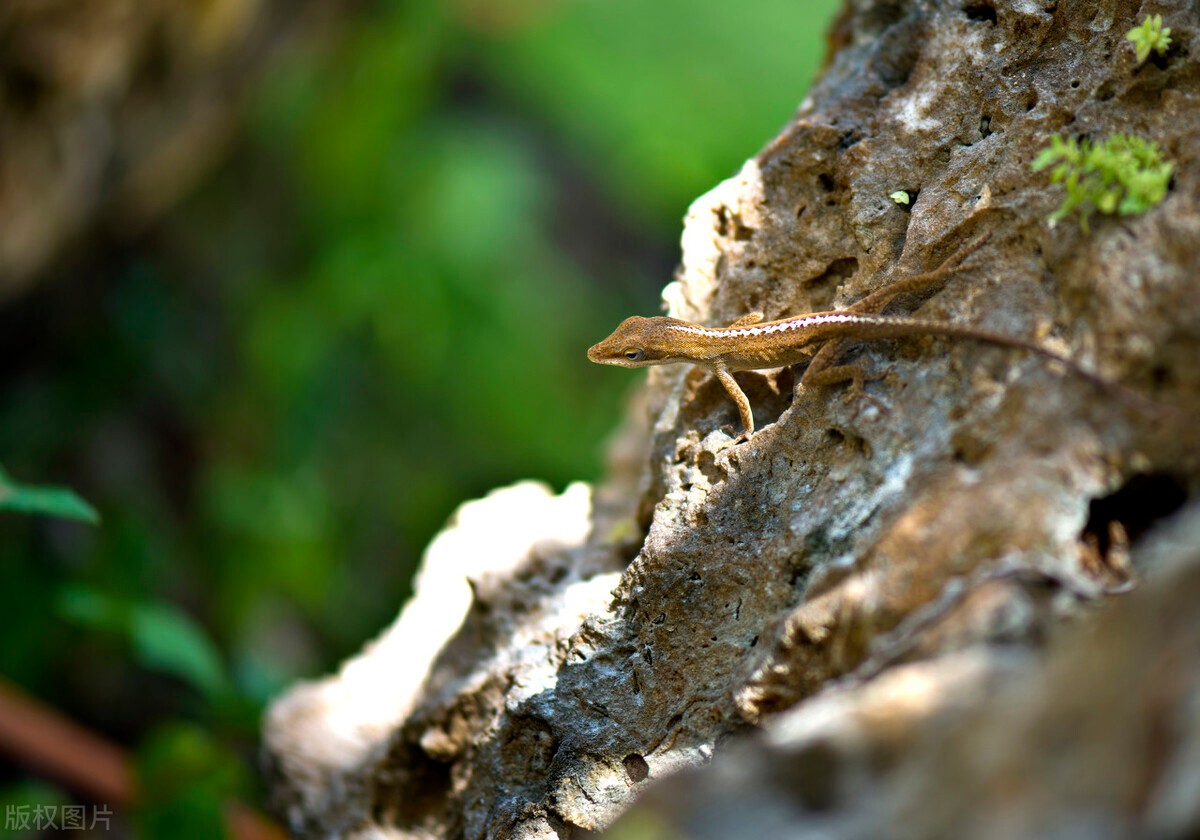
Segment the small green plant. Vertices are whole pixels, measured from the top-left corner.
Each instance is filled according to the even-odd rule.
[[[1161,56],[1165,54],[1172,42],[1170,37],[1171,29],[1162,27],[1162,15],[1148,15],[1140,25],[1130,30],[1125,37],[1135,45],[1137,65],[1140,65],[1146,61],[1152,51]]]
[[[1051,168],[1051,182],[1064,184],[1066,200],[1049,218],[1054,223],[1078,209],[1083,230],[1088,230],[1088,216],[1094,211],[1109,215],[1135,215],[1147,211],[1162,201],[1166,194],[1173,171],[1173,163],[1164,160],[1156,144],[1135,136],[1117,134],[1100,143],[1055,135],[1031,165],[1035,172]]]
[[[910,204],[910,196],[908,192],[904,190],[897,190],[888,196],[897,204],[906,205]]]

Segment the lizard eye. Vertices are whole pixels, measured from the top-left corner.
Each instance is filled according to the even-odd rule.
[[[625,350],[623,355],[629,360],[634,362],[641,361],[644,357],[644,352],[640,349],[634,348],[630,348]]]

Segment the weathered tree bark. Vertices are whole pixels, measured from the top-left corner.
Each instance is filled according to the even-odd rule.
[[[987,346],[934,340],[878,343],[856,351],[856,362],[885,375],[860,396],[838,388],[815,391],[789,407],[791,372],[739,375],[762,431],[741,445],[723,429],[737,414],[718,383],[682,369],[656,369],[614,452],[611,479],[593,494],[576,486],[558,498],[527,484],[467,505],[428,552],[415,595],[391,630],[332,678],[295,688],[272,707],[265,733],[276,802],[300,837],[553,837],[606,827],[646,789],[654,791],[636,813],[688,836],[783,836],[820,828],[835,836],[1032,836],[1065,824],[1081,836],[1100,819],[1109,837],[1200,830],[1194,793],[1200,778],[1200,644],[1187,605],[1200,596],[1195,510],[1179,513],[1200,483],[1200,314],[1200,72],[1194,7],[1175,3],[893,0],[849,3],[834,30],[831,63],[791,125],[736,176],[696,202],[686,222],[682,271],[664,294],[671,315],[718,325],[760,308],[771,318],[846,305],[904,275],[931,269],[973,236],[992,234],[969,268],[927,301],[903,301],[920,315],[1035,338],[1175,410],[1148,416],[1037,358]],[[1155,140],[1177,167],[1168,199],[1142,216],[1047,224],[1063,193],[1029,165],[1053,133],[1102,137],[1119,131]],[[1140,67],[1124,34],[1149,13],[1162,13],[1176,45]],[[1173,560],[1151,563],[1138,538],[1172,515],[1179,520]],[[1086,749],[1075,724],[1124,728]],[[1042,646],[1070,618],[1096,628]],[[1025,761],[1052,753],[1045,775],[1020,775]],[[1018,800],[1019,822],[988,819]],[[907,209],[888,198],[897,189],[916,197]],[[1101,782],[1054,786],[1055,774]],[[656,787],[656,779],[686,767],[689,774]],[[725,748],[731,734],[766,732]],[[1102,646],[1125,644],[1110,663]]]

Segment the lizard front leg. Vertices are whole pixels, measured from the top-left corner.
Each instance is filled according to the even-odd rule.
[[[744,431],[743,432],[744,437],[748,438],[754,434],[754,422],[751,407],[748,399],[729,371],[720,367],[716,367],[711,370],[737,405]]]

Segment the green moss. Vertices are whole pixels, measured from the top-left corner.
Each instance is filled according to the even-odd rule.
[[[1161,56],[1165,54],[1172,42],[1170,37],[1171,29],[1162,27],[1162,15],[1148,15],[1140,25],[1130,30],[1125,37],[1135,45],[1137,62],[1139,66],[1146,61],[1152,50]]]
[[[1082,228],[1087,231],[1088,216],[1094,211],[1109,215],[1137,215],[1155,206],[1165,198],[1173,170],[1173,163],[1164,161],[1156,144],[1135,136],[1117,134],[1100,143],[1055,135],[1032,163],[1035,172],[1050,168],[1051,182],[1064,184],[1067,199],[1049,218],[1053,223],[1078,209]]]

